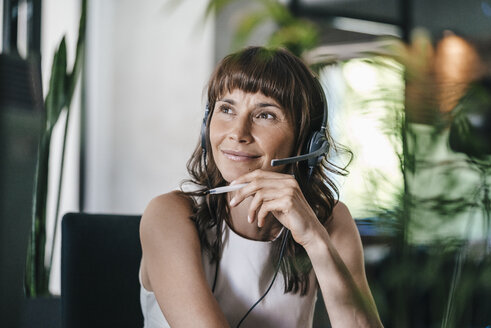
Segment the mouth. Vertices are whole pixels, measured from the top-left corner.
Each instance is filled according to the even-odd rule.
[[[258,155],[246,152],[230,150],[221,150],[221,151],[225,157],[231,160],[236,161],[251,161],[256,159],[260,157],[260,155]]]

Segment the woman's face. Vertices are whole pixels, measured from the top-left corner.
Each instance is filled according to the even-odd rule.
[[[224,179],[229,182],[248,172],[258,169],[273,171],[282,171],[284,167],[270,167],[271,159],[283,158],[291,156],[293,152],[294,138],[293,125],[288,119],[284,110],[275,100],[260,93],[247,93],[235,88],[233,92],[224,94],[221,98],[216,101],[210,124],[210,139],[214,160]]]

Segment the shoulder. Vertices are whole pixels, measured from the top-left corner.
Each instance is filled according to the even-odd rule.
[[[326,228],[333,244],[346,265],[357,281],[364,281],[364,271],[363,248],[357,226],[347,206],[338,200],[333,210],[331,218],[327,221]]]
[[[186,227],[188,228],[195,225],[190,218],[193,213],[193,202],[189,196],[179,191],[172,191],[172,192],[160,195],[152,199],[147,206],[142,216],[140,227],[142,237],[144,237],[145,233],[150,233],[165,229],[165,230],[169,229],[173,230]]]
[[[343,202],[339,201],[338,200],[333,209],[333,214],[332,212],[333,221],[334,219],[343,220],[352,220],[352,217],[348,208]]]
[[[147,206],[144,213],[147,212],[151,212],[155,210],[160,210],[164,209],[168,211],[179,211],[188,214],[192,213],[192,202],[191,198],[184,193],[180,191],[173,191],[168,193],[160,195],[152,199]]]
[[[140,238],[142,249],[142,255],[141,270],[143,283],[148,290],[153,290],[155,282],[149,278],[149,269],[152,267],[162,270],[166,267],[167,263],[171,263],[173,259],[170,259],[169,254],[185,254],[187,257],[191,253],[199,254],[200,247],[197,229],[190,217],[192,213],[192,201],[184,193],[175,191],[158,196],[151,200],[144,211],[140,224]]]
[[[361,245],[360,237],[355,221],[352,216],[347,206],[342,201],[338,201],[334,207],[332,214],[329,220],[327,220],[326,227],[327,231],[335,243],[345,244],[346,243],[355,243]]]
[[[354,221],[348,208],[343,202],[337,201],[332,211],[331,217],[327,220],[325,224],[326,228],[330,233],[335,230],[341,226],[347,225],[351,225]]]

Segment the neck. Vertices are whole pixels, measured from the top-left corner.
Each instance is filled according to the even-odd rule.
[[[247,219],[249,208],[253,197],[248,197],[238,205],[230,208],[230,220],[231,228],[238,234],[245,238],[253,240],[264,241],[274,240],[282,228],[281,224],[271,213],[267,216],[263,227],[259,228],[257,224],[257,217],[253,223],[249,223]],[[233,193],[229,193],[227,198],[229,202],[233,196]]]

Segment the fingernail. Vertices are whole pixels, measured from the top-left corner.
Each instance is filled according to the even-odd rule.
[[[249,215],[247,218],[249,223],[252,223],[252,219]]]
[[[231,199],[230,204],[232,206],[234,206],[236,202],[236,201],[235,197]]]
[[[234,185],[236,182],[234,179],[230,184],[230,185]]]

